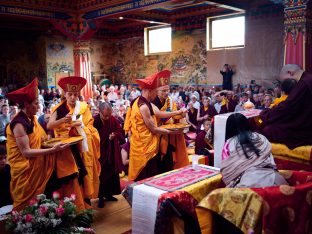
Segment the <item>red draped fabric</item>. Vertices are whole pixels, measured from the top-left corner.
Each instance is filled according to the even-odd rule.
[[[296,39],[289,31],[286,38],[285,47],[285,64],[296,64],[300,65],[304,70],[305,68],[305,62],[304,64],[305,57],[304,59],[305,55],[304,50],[305,50],[304,45],[305,41],[304,43],[305,38],[302,32],[298,32]]]
[[[88,98],[92,98],[92,86],[91,75],[90,54],[90,50],[89,43],[85,42],[76,42],[74,49],[74,70],[75,76],[80,76],[86,78],[87,82],[86,86],[82,89],[81,94],[87,102]]]

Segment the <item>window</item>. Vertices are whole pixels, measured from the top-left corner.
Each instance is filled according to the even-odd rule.
[[[208,39],[209,45],[208,43],[207,48],[212,49],[224,48],[239,47],[243,47],[245,44],[245,16],[240,15],[238,16],[231,16],[215,18],[209,18],[207,25]]]
[[[145,34],[144,43],[145,51],[145,55],[167,52],[171,52],[171,27],[158,27],[156,28],[145,28]]]

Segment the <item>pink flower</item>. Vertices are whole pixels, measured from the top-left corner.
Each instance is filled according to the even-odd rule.
[[[59,207],[55,209],[57,216],[62,216],[64,214],[65,210],[64,208],[60,206],[61,207]]]
[[[42,205],[39,207],[39,211],[40,215],[44,216],[44,214],[45,216],[48,210],[47,206]]]
[[[38,200],[35,198],[34,198],[30,200],[29,204],[30,206],[34,206],[38,205]]]
[[[59,199],[60,197],[60,193],[56,191],[55,192],[54,191],[52,195],[53,199]]]
[[[76,200],[76,195],[75,194],[71,194],[70,198],[74,201]]]
[[[26,214],[25,219],[26,222],[32,222],[33,218],[34,217],[30,214]]]
[[[20,214],[18,214],[20,213],[16,211],[12,211],[13,221],[16,222],[20,220],[21,218]]]

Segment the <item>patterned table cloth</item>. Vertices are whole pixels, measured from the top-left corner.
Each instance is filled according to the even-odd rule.
[[[132,233],[172,233],[172,225],[170,225],[172,217],[177,216],[184,221],[184,228],[193,230],[193,232],[200,231],[195,210],[196,205],[210,192],[220,186],[221,182],[221,175],[217,168],[210,167],[205,165],[198,165],[196,171],[189,166],[140,181],[126,187],[122,194],[132,207]]]

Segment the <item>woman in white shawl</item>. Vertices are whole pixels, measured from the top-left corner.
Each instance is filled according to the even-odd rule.
[[[235,113],[228,117],[226,128],[226,140],[222,154],[221,173],[223,177],[222,179],[227,187],[254,187],[252,188],[260,187],[275,186],[287,183],[283,177],[278,173],[271,151],[271,143],[262,135],[251,131],[247,118],[243,115],[239,113]]]

